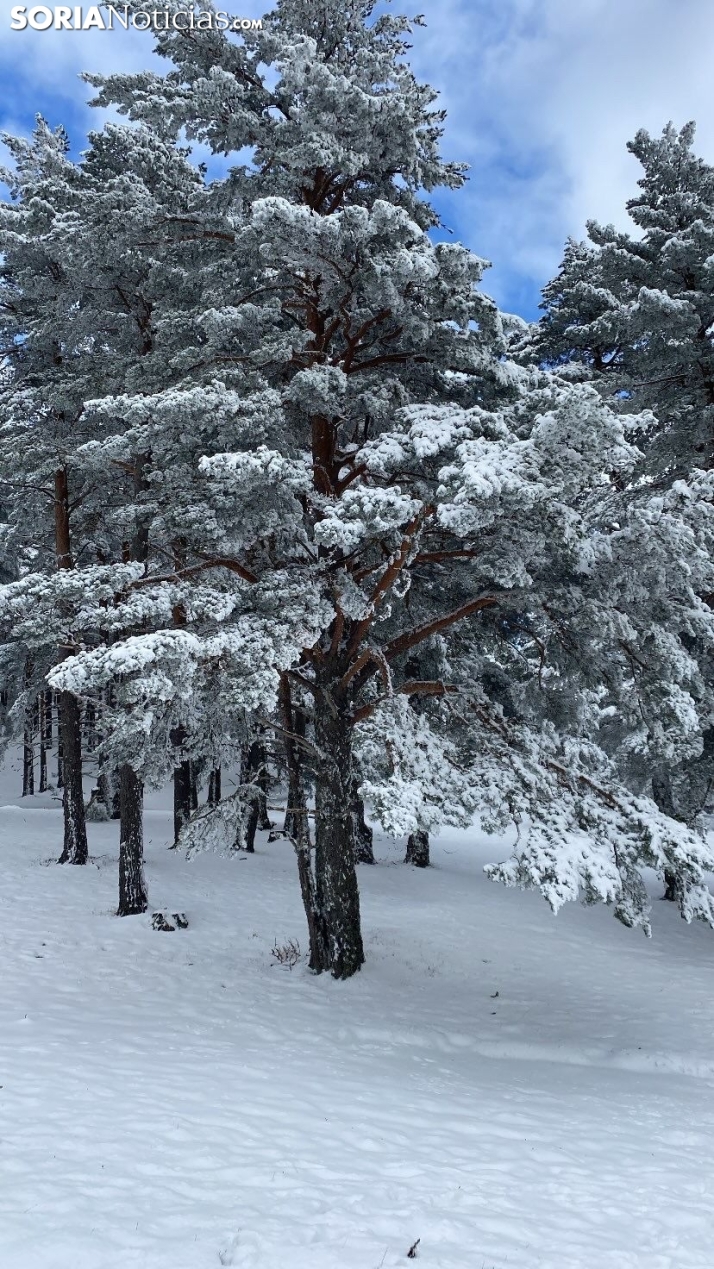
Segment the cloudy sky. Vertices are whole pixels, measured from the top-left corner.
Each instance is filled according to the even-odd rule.
[[[494,263],[485,284],[504,309],[535,317],[541,287],[557,268],[566,235],[583,236],[586,218],[626,225],[625,200],[634,194],[639,167],[624,146],[640,126],[657,133],[670,119],[679,127],[690,119],[698,120],[697,150],[714,164],[714,78],[711,67],[714,44],[714,4],[709,0],[419,0],[413,5],[395,0],[395,8],[424,13],[428,27],[415,32],[412,60],[420,77],[436,85],[449,112],[445,144],[447,156],[467,161],[472,169],[466,190],[437,199],[442,218],[456,236]],[[38,110],[53,124],[64,123],[78,152],[88,128],[97,126],[97,113],[86,106],[90,91],[76,78],[81,70],[126,70],[143,68],[152,61],[150,36],[134,32],[11,32],[9,0],[0,0],[0,126],[9,131],[27,133]],[[222,0],[231,12],[257,17],[269,7],[269,0]]]

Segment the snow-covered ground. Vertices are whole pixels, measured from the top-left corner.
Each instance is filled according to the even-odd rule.
[[[685,926],[667,904],[657,904],[654,940],[621,928],[606,911],[569,907],[555,919],[538,896],[502,890],[482,878],[481,864],[499,852],[476,832],[446,835],[434,844],[434,869],[421,873],[399,865],[398,847],[381,842],[382,866],[360,869],[369,964],[344,985],[274,964],[272,944],[305,939],[292,848],[261,839],[255,858],[203,856],[190,863],[167,848],[170,825],[160,797],[147,800],[146,832],[151,904],[188,912],[190,930],[159,934],[149,918],[116,919],[117,824],[91,825],[91,867],[59,869],[61,814],[50,797],[12,801],[19,777],[11,772],[0,793],[0,989],[0,1266],[5,1269],[387,1269],[408,1264],[407,1251],[419,1239],[416,1263],[434,1269],[707,1269],[714,1265],[711,1206],[714,1189],[714,934]]]

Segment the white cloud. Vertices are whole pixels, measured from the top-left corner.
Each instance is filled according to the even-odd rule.
[[[458,231],[476,249],[498,262],[489,283],[499,299],[531,278],[541,284],[556,268],[566,235],[583,236],[588,217],[626,227],[625,200],[635,194],[640,167],[624,148],[640,126],[658,134],[670,118],[679,127],[691,118],[698,120],[697,151],[714,163],[714,123],[711,52],[714,47],[714,9],[709,0],[484,0],[425,0],[428,29],[415,43],[413,60],[420,74],[442,89],[442,97],[450,112],[446,146],[473,164],[469,191],[450,201]]]
[[[658,133],[670,118],[679,126],[691,118],[698,119],[697,150],[714,163],[714,121],[711,55],[714,44],[714,4],[706,0],[420,0],[429,27],[415,33],[412,59],[419,76],[439,87],[449,112],[445,145],[448,156],[466,159],[473,167],[467,190],[439,200],[446,221],[473,249],[495,261],[487,283],[498,300],[511,306],[532,308],[537,290],[556,269],[567,234],[582,236],[587,217],[626,225],[624,201],[635,193],[639,167],[624,147],[640,126]],[[77,106],[91,94],[76,78],[80,70],[129,71],[167,63],[153,59],[151,38],[136,32],[9,32],[0,38],[0,74],[21,87],[21,103],[5,96],[5,110],[18,118],[36,90]],[[260,0],[232,0],[228,7],[256,17],[268,6]],[[80,111],[83,126],[98,126],[97,113]],[[395,9],[417,8],[407,0],[394,0]]]

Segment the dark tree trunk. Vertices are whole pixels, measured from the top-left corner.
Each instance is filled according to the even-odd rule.
[[[37,709],[39,744],[39,793],[47,792],[48,787],[47,764],[46,735],[45,721],[46,695],[44,692],[39,694],[37,701]]]
[[[191,794],[191,807],[192,811],[197,811],[199,804],[199,795],[198,784],[199,766],[192,760],[190,764],[191,782],[190,786]]]
[[[116,768],[103,771],[98,778],[98,784],[104,801],[111,820],[119,820],[121,815],[120,808],[120,787],[119,770]]]
[[[430,866],[430,841],[428,832],[419,830],[408,837],[405,862],[420,868],[426,868]]]
[[[364,802],[357,792],[357,781],[355,781],[351,806],[351,817],[355,858],[357,862],[372,865],[376,863],[373,848],[373,829],[366,823]]]
[[[661,768],[652,776],[652,791],[653,799],[661,812],[673,819],[678,819],[674,803],[670,774],[666,768]],[[680,889],[676,873],[669,869],[664,869],[664,876],[665,891],[661,898],[666,901],[678,902]]]
[[[34,795],[35,788],[34,775],[34,737],[37,720],[35,702],[32,706],[26,705],[25,712],[23,738],[23,764],[22,797]],[[24,681],[25,693],[29,696],[34,670],[34,665],[32,659],[28,657],[24,669]]]
[[[296,853],[299,880],[308,929],[310,952],[309,967],[316,973],[329,969],[329,955],[324,925],[318,907],[315,879],[313,869],[309,822],[298,740],[305,734],[304,713],[292,705],[289,680],[284,675],[281,680],[280,697],[281,718],[285,736],[285,745],[288,780],[288,807],[285,819],[284,833],[293,843]]]
[[[191,765],[189,761],[185,760],[175,769],[173,777],[173,802],[174,848],[178,846],[181,830],[190,818],[192,811],[192,782]]]
[[[265,745],[261,742],[259,747],[260,751],[259,759],[260,763],[258,777],[258,782],[260,791],[258,805],[258,828],[262,831],[270,831],[273,827],[268,811],[268,800],[270,792],[270,776]]]
[[[315,808],[316,843],[315,856],[315,874],[318,910],[324,925],[330,969],[336,979],[346,979],[358,971],[364,962],[359,896],[353,839],[351,808],[353,786],[351,728],[347,709],[341,699],[337,685],[329,680],[319,685],[316,693],[314,718],[316,785]]]
[[[305,712],[297,705],[292,703],[291,696],[288,688],[288,697],[290,704],[289,712],[291,726],[286,728],[294,738],[286,746],[286,755],[289,783],[291,777],[289,749],[293,763],[297,764],[300,787],[302,791],[302,800],[306,802],[303,774],[304,754],[301,744],[306,735],[306,721]],[[285,816],[283,831],[286,837],[294,841],[299,835],[299,827],[294,816],[303,812],[292,809],[298,806],[288,796],[288,804]]]
[[[259,796],[252,796],[248,804],[244,809],[242,822],[239,826],[236,843],[237,848],[249,853],[255,853],[255,837],[259,821]]]
[[[664,869],[664,876],[665,890],[661,897],[664,901],[673,902],[678,902],[680,895],[680,889],[677,876],[675,872],[669,869]]]
[[[146,911],[148,902],[143,865],[143,785],[130,765],[125,764],[120,768],[119,779],[120,810],[121,814],[119,872],[119,903],[117,915],[122,916],[136,915]]]
[[[260,804],[261,796],[260,779],[262,768],[263,750],[261,744],[256,741],[244,752],[241,767],[241,784],[247,787],[247,798],[242,820],[238,828],[236,847],[250,853],[255,853],[255,837],[260,821]]]
[[[58,729],[62,748],[64,838],[63,851],[59,862],[80,865],[86,864],[88,859],[88,849],[86,829],[82,773],[81,713],[78,701],[71,693],[64,691],[58,694]]]
[[[41,737],[39,749],[39,784],[38,791],[41,793],[47,792],[48,788],[47,753],[43,740]]]
[[[58,786],[63,788],[64,843],[60,863],[83,865],[87,863],[88,853],[83,790],[81,712],[77,699],[68,690],[57,694],[58,740]],[[55,472],[54,485],[55,546],[58,571],[70,570],[74,567],[70,539],[70,504],[67,471],[61,467]],[[62,661],[71,653],[71,647],[59,647],[59,657]]]
[[[54,699],[52,689],[47,688],[43,695],[43,738],[45,749],[51,749],[53,742],[53,709]]]
[[[23,736],[23,770],[22,793],[22,797],[34,795],[34,756],[33,735],[31,727],[26,727]]]
[[[87,751],[91,753],[96,749],[97,743],[97,713],[95,703],[89,700],[86,705],[84,713],[84,731],[85,743]]]
[[[221,800],[221,766],[212,768],[209,777],[207,800],[208,805],[216,806]]]

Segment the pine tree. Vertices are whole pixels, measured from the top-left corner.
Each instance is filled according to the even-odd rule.
[[[263,641],[252,671],[265,675],[249,706],[260,725],[279,727],[289,750],[290,803],[314,967],[347,978],[363,961],[353,831],[354,737],[358,738],[363,793],[391,831],[427,831],[425,816],[464,819],[477,807],[468,782],[481,769],[481,800],[499,820],[493,771],[506,769],[509,813],[530,815],[537,829],[500,878],[540,886],[554,904],[580,893],[612,902],[627,924],[648,924],[641,864],[680,869],[684,914],[710,916],[700,843],[623,790],[592,737],[599,705],[585,680],[567,697],[572,716],[552,730],[559,695],[548,692],[540,708],[531,683],[515,682],[526,712],[510,722],[485,690],[484,655],[476,683],[466,673],[476,653],[455,654],[450,678],[413,679],[404,663],[413,650],[476,618],[484,647],[495,642],[490,620],[527,632],[500,638],[509,671],[521,649],[538,646],[537,620],[579,636],[581,653],[594,644],[583,629],[599,599],[584,582],[598,550],[626,552],[608,517],[614,495],[637,463],[620,422],[591,392],[519,370],[505,359],[512,333],[477,286],[484,264],[459,246],[433,245],[426,234],[437,218],[421,191],[462,182],[463,170],[438,159],[442,118],[403,60],[409,25],[403,19],[373,18],[373,4],[286,0],[242,46],[211,32],[188,41],[160,33],[158,46],[175,64],[168,76],[92,77],[101,105],[115,104],[166,138],[182,128],[226,155],[250,146],[253,160],[214,185],[205,204],[165,222],[173,248],[202,250],[194,275],[195,308],[184,383],[151,397],[107,398],[99,410],[174,436],[193,411],[242,410],[256,419],[252,431],[222,450],[204,434],[199,482],[175,490],[175,510],[200,528],[186,539],[186,564],[173,581],[234,575],[233,608],[208,637],[191,621],[182,638],[150,643],[164,673],[213,682],[216,650],[228,639],[235,662],[222,665],[222,706],[248,697],[235,675],[252,637]],[[577,867],[562,849],[562,832],[588,822],[596,845]],[[598,665],[617,641],[616,603],[611,593]],[[315,849],[311,851],[304,798],[306,776],[315,782]],[[447,699],[458,692],[470,718],[461,732]],[[445,703],[417,714],[406,703],[415,696]],[[308,715],[304,734],[295,727],[294,690]],[[128,648],[116,648],[114,669],[125,670]],[[81,674],[100,674],[99,661],[86,658]],[[489,743],[479,767],[473,737]],[[282,722],[271,719],[277,693]]]
[[[713,324],[714,282],[710,266],[714,244],[714,169],[693,154],[694,123],[677,132],[670,123],[658,139],[641,130],[628,147],[643,167],[639,194],[626,204],[638,234],[634,236],[589,222],[589,244],[568,242],[560,274],[544,289],[544,315],[527,349],[530,355],[580,369],[619,410],[635,416],[630,435],[642,452],[625,500],[616,514],[624,527],[649,502],[651,523],[675,512],[686,520],[690,539],[684,542],[682,567],[687,573],[694,548],[711,553],[710,516],[714,451],[714,363]],[[633,711],[623,734],[630,751],[630,779],[650,784],[661,810],[690,822],[706,807],[714,782],[714,666],[706,621],[691,610],[669,634],[669,647],[650,645],[645,657],[633,652],[630,679],[634,680]],[[710,586],[704,577],[698,591],[700,606],[709,604]]]
[[[56,212],[65,212],[75,170],[66,157],[68,142],[62,128],[52,133],[41,118],[30,143],[3,136],[16,164],[16,172],[2,174],[17,202],[3,205],[0,232],[4,253],[2,284],[5,297],[2,339],[11,367],[4,390],[4,406],[9,415],[3,461],[14,551],[20,556],[37,550],[37,511],[49,531],[41,545],[48,569],[68,570],[74,567],[71,536],[73,498],[84,496],[81,479],[72,494],[69,467],[77,441],[75,429],[82,406],[82,394],[72,390],[65,353],[56,324],[57,289],[61,289],[61,267],[57,261]],[[83,795],[80,713],[74,696],[62,692],[57,701],[59,738],[62,751],[64,842],[60,863],[85,864],[88,856]],[[61,642],[55,651],[43,645],[38,631],[36,650],[45,662],[71,655],[72,649]]]

